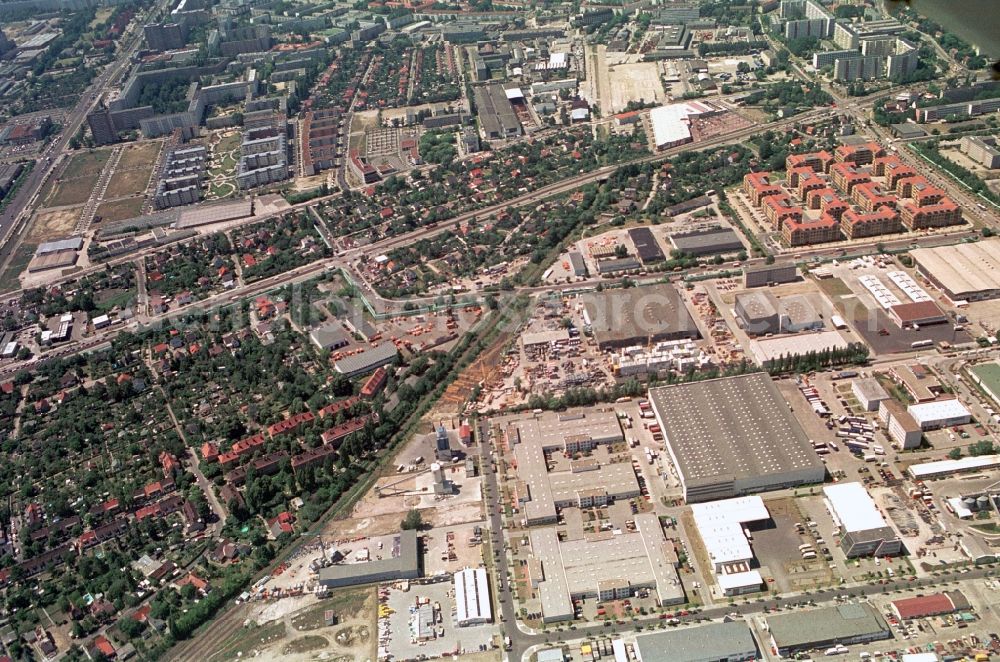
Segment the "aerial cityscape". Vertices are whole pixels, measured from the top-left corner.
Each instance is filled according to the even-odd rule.
[[[985,0],[359,0],[1,0],[0,21],[0,660],[224,662],[249,659],[282,662],[726,662],[839,659],[909,662],[1000,661],[1000,131],[1000,14]]]

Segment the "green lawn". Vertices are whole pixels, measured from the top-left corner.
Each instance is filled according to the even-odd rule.
[[[851,295],[852,291],[840,278],[831,278],[829,279],[819,279],[818,284],[825,293],[832,298],[837,298]]]
[[[15,290],[20,289],[20,283],[18,279],[19,274],[25,270],[33,255],[37,247],[37,244],[22,242],[10,263],[8,268],[0,277],[0,292],[9,292]]]

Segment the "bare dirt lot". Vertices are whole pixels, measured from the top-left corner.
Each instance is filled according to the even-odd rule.
[[[340,590],[332,597],[320,600],[310,596],[271,603],[263,603],[253,608],[249,617],[250,625],[239,629],[219,645],[207,659],[215,661],[233,660],[250,657],[287,662],[321,659],[339,662],[360,662],[375,659],[376,641],[374,634],[377,602],[374,588]],[[328,626],[324,615],[328,609],[334,612],[333,624]]]
[[[96,215],[101,217],[100,223],[104,223],[123,220],[139,216],[141,212],[144,199],[141,197],[130,197],[101,203],[96,210]]]
[[[83,208],[77,207],[75,208],[38,212],[30,226],[26,239],[38,243],[58,238],[63,238],[71,234]]]
[[[606,72],[597,72],[602,76],[608,76],[610,83],[610,89],[611,95],[609,112],[614,113],[623,111],[630,101],[652,103],[650,102],[662,103],[667,98],[661,80],[658,63],[653,62],[631,63],[610,66]],[[602,106],[608,101],[602,97]]]
[[[121,197],[140,194],[144,192],[148,184],[151,172],[159,153],[161,143],[143,143],[125,148],[105,193],[105,198],[110,200]]]
[[[59,178],[50,182],[50,189],[44,205],[48,207],[55,207],[82,204],[88,200],[103,168],[112,153],[108,150],[94,150],[75,154],[67,164]]]

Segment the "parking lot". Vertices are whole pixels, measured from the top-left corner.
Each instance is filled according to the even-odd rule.
[[[773,586],[769,581],[769,588],[775,588],[780,592],[799,591],[829,583],[832,576],[822,555],[812,560],[803,560],[799,546],[808,543],[819,553],[821,545],[815,542],[815,538],[797,533],[795,525],[804,521],[798,505],[801,501],[784,498],[767,502],[767,507],[776,526],[753,531],[753,548],[762,568],[766,570],[763,574],[774,579]]]
[[[918,329],[903,328],[879,305],[858,279],[863,276],[874,276],[903,303],[909,301],[905,294],[898,290],[887,275],[888,271],[907,271],[898,261],[888,256],[869,257],[841,263],[835,261],[825,267],[834,277],[820,281],[820,286],[833,300],[838,311],[864,339],[877,355],[914,351],[913,342],[929,340],[933,343],[961,344],[973,341],[972,337],[963,329],[956,330],[956,325],[950,322],[922,326]],[[925,281],[914,276],[919,285],[945,309],[946,304],[938,291]]]

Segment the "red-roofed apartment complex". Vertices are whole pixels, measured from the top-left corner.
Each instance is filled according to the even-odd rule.
[[[943,227],[962,223],[962,216],[961,209],[949,199],[945,199],[938,203],[919,207],[911,203],[903,203],[900,208],[903,225],[910,230],[918,230],[928,228]]]
[[[808,173],[799,178],[797,188],[799,198],[804,200],[811,191],[823,189],[829,187],[829,180],[827,176],[815,174],[810,171]]]
[[[860,213],[852,209],[845,212],[841,219],[841,229],[848,238],[853,239],[879,236],[885,234],[896,233],[901,231],[899,216],[895,209],[883,207],[876,211]]]
[[[760,206],[762,198],[773,195],[779,195],[783,193],[782,189],[775,184],[770,183],[771,173],[767,172],[758,172],[745,175],[744,180],[744,191],[751,201],[756,206]]]
[[[904,190],[906,194],[900,197],[912,198],[915,201],[916,205],[921,207],[938,203],[946,199],[944,191],[927,182],[925,178],[919,176],[904,180],[900,184],[900,188]]]
[[[834,189],[830,188],[825,188],[809,192],[806,199],[808,208],[813,210],[820,209],[824,214],[828,214],[839,222],[842,215],[850,206],[839,197]]]
[[[896,196],[891,194],[882,188],[879,184],[872,182],[866,182],[856,186],[852,194],[852,201],[857,205],[865,212],[872,212],[881,207],[895,208],[897,200]]]
[[[817,220],[792,219],[785,221],[782,230],[782,237],[789,246],[801,246],[840,240],[840,225],[837,219],[825,213]]]
[[[800,246],[849,239],[869,238],[911,230],[941,227],[962,223],[961,209],[939,189],[933,186],[895,154],[888,154],[876,141],[855,145],[837,147],[832,156],[828,151],[790,155],[785,159],[786,179],[782,182],[771,172],[755,172],[744,176],[743,190],[750,201],[781,234],[788,246]]]
[[[835,160],[839,163],[852,163],[858,166],[866,165],[872,163],[876,157],[884,156],[884,150],[877,142],[869,142],[858,145],[844,145],[840,146],[835,149]]]
[[[899,180],[916,175],[916,171],[912,168],[904,163],[896,155],[876,159],[873,173],[877,176],[882,176],[886,178],[886,187],[894,190]]]
[[[802,220],[803,212],[802,208],[793,204],[791,198],[783,193],[778,195],[768,196],[762,200],[765,216],[773,223],[775,228],[780,230],[783,223],[787,220]]]
[[[831,178],[835,186],[842,192],[848,195],[852,193],[854,187],[859,184],[871,181],[868,174],[859,170],[853,165],[845,163],[838,163],[831,167]]]
[[[787,185],[792,188],[798,187],[800,179],[810,177],[816,174],[811,168],[803,166],[792,168],[786,171]]]
[[[835,161],[834,156],[824,150],[819,152],[800,154],[793,154],[786,157],[785,168],[789,170],[800,167],[808,167],[818,173],[828,173],[830,168]]]

